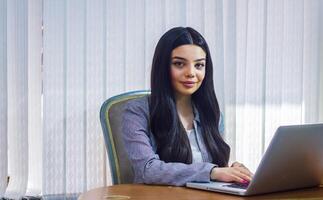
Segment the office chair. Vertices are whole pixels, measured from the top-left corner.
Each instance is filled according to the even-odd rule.
[[[142,90],[138,91],[134,91],[125,93],[112,97],[105,101],[101,107],[100,112],[100,117],[101,125],[103,130],[104,138],[110,166],[110,170],[112,177],[112,185],[119,184],[133,183],[133,170],[126,151],[124,145],[122,137],[122,117],[123,107],[129,100],[141,97],[150,94],[150,92],[146,90]]]

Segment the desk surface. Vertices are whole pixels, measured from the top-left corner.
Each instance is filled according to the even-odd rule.
[[[241,197],[206,191],[191,189],[183,187],[163,186],[159,186],[136,184],[124,184],[122,185],[116,185],[112,186],[93,189],[83,194],[79,197],[79,200],[124,200],[128,199],[133,200],[179,200],[206,200],[245,200],[249,199],[266,200],[302,200],[300,199],[309,200],[323,200],[323,188],[314,188],[284,192],[274,193],[270,194],[253,196],[249,197]]]

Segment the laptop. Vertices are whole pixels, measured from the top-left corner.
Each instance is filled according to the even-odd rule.
[[[199,189],[245,196],[260,194],[297,189],[318,186],[323,180],[323,123],[321,124],[294,125],[290,126],[280,126],[277,130],[260,163],[254,175],[252,180],[249,184],[245,184],[218,182],[187,182],[186,187]]]

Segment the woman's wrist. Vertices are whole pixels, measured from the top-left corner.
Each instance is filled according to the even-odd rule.
[[[211,181],[215,181],[216,179],[215,174],[217,173],[215,172],[218,167],[219,166],[214,166],[210,171],[210,179]]]

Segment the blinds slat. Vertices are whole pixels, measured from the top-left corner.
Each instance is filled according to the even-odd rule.
[[[42,110],[42,101],[41,92],[42,87],[41,66],[42,40],[38,39],[42,37],[42,0],[34,0],[28,2],[28,109],[28,142],[29,146],[28,153],[29,159],[27,195],[30,196],[36,196],[41,194],[42,184],[42,162],[40,162],[42,159],[42,120],[41,116]]]
[[[6,192],[5,197],[15,199],[19,198],[25,194],[27,186],[28,172],[28,36],[28,22],[27,24],[28,16],[28,2],[26,1],[21,2],[17,0],[7,1],[7,34],[7,53],[8,92],[8,156],[10,181]]]
[[[7,148],[8,144],[7,135],[7,114],[8,104],[7,97],[8,99],[7,90],[7,5],[6,0],[0,0],[0,45],[0,60],[0,92],[1,90],[0,97],[0,156],[1,160],[0,165],[0,198],[2,198],[5,192],[7,186],[8,166],[8,157]]]
[[[43,162],[43,189],[42,193],[45,195],[56,194],[65,194],[66,190],[65,147],[66,121],[65,110],[66,72],[66,31],[65,22],[66,18],[65,14],[66,5],[64,0],[50,1],[52,0],[44,0],[43,16],[44,24],[43,42],[44,49],[43,60],[44,58],[43,81]]]

